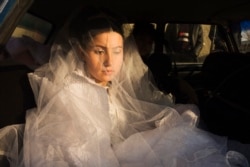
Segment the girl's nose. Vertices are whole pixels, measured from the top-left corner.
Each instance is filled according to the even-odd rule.
[[[103,63],[105,67],[110,66],[111,66],[112,62],[112,54],[109,52],[108,51],[105,57],[104,62],[105,63]]]

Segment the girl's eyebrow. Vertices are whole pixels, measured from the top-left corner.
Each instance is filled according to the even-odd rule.
[[[102,45],[94,45],[91,47],[99,47],[104,49],[109,47],[107,47]],[[119,46],[115,46],[110,49],[115,48],[124,48],[122,46],[118,45]]]
[[[106,46],[99,45],[95,45],[92,47],[97,47],[106,48]]]
[[[90,45],[91,48],[99,48],[106,49],[107,47],[106,46],[98,45]]]

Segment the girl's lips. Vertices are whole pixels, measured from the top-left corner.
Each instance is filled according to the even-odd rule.
[[[106,68],[101,71],[105,72],[111,72],[115,71],[111,68]]]
[[[108,75],[110,75],[114,73],[114,71],[112,70],[105,70],[102,72]]]

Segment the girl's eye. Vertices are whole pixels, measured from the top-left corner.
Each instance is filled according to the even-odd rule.
[[[116,54],[120,54],[122,52],[122,48],[118,47],[120,48],[117,48],[113,49],[113,53]]]
[[[106,52],[102,49],[94,49],[94,53],[100,55],[104,55],[105,53]]]

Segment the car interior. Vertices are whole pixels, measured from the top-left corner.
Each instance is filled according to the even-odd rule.
[[[164,56],[168,60],[158,59],[152,59],[152,68],[155,67],[161,68],[156,73],[167,73],[167,77],[172,79],[160,81],[159,90],[175,93],[177,102],[184,103],[188,103],[187,97],[178,90],[172,91],[170,89],[178,89],[176,79],[185,81],[194,91],[198,99],[198,106],[201,112],[201,119],[205,129],[219,135],[227,136],[232,139],[245,143],[250,144],[250,107],[248,104],[250,97],[250,82],[247,76],[250,74],[250,1],[247,0],[229,1],[179,1],[164,2],[159,0],[138,2],[130,0],[123,1],[107,0],[73,0],[69,1],[63,0],[24,0],[20,1],[16,0],[0,0],[0,39],[1,57],[7,53],[15,57],[18,63],[14,63],[0,60],[0,99],[1,103],[0,108],[0,128],[8,125],[25,122],[25,111],[36,106],[27,76],[28,73],[33,71],[41,65],[49,61],[49,49],[63,25],[67,22],[74,10],[81,6],[95,6],[109,9],[125,18],[123,25],[128,27],[125,36],[129,36],[133,29],[134,24],[139,21],[152,23],[159,37],[155,42],[150,54]],[[201,26],[202,34],[202,47],[195,61],[190,61],[186,59],[187,55],[176,57],[175,53],[168,51],[167,40],[166,36],[168,28],[173,24],[196,25]],[[34,55],[35,60],[28,60],[29,53]],[[168,80],[170,84],[173,87],[168,87]]]

